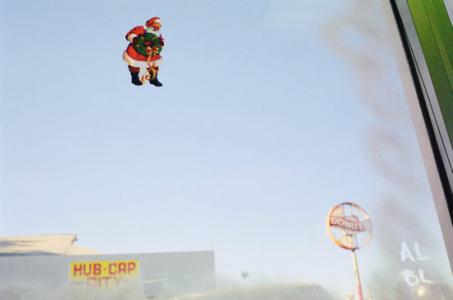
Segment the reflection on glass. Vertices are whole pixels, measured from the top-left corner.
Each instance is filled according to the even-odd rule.
[[[314,2],[310,1],[130,1],[126,2],[84,1],[60,2],[41,0],[29,3],[9,1],[1,4],[3,36],[9,45],[1,59],[0,210],[0,298],[13,299],[300,299],[357,299],[351,253],[332,244],[326,232],[326,218],[330,209],[341,202],[354,202],[365,209],[373,223],[373,236],[368,246],[355,251],[360,269],[364,299],[420,299],[451,298],[451,276],[431,193],[409,108],[398,65],[405,57],[391,46],[398,37],[388,5],[379,1]],[[159,88],[133,86],[122,57],[127,30],[157,14],[164,21],[165,51],[158,79],[166,84]],[[352,215],[346,221],[356,221]]]
[[[450,20],[450,21],[453,26],[453,1],[451,0],[444,0],[444,4],[447,10]]]

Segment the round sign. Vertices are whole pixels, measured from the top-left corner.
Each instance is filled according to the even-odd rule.
[[[356,204],[349,202],[344,202],[333,207],[329,212],[327,219],[327,229],[329,236],[334,243],[338,246],[348,250],[355,250],[367,246],[371,239],[371,221],[365,210]]]

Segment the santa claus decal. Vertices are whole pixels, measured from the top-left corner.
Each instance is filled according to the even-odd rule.
[[[130,71],[132,84],[137,85],[143,85],[148,82],[157,87],[163,86],[162,84],[158,79],[159,65],[162,59],[160,54],[164,46],[164,39],[160,33],[160,29],[162,25],[160,18],[154,17],[147,21],[145,26],[137,26],[130,30],[126,35],[126,40],[130,43],[123,54],[123,58],[126,62]]]

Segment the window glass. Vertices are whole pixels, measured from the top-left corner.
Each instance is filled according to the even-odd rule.
[[[446,9],[447,9],[450,20],[450,21],[453,25],[453,1],[451,0],[444,0],[444,2]]]
[[[0,1],[0,29],[3,37],[0,76],[0,298],[15,299],[305,299],[360,299],[352,257],[358,261],[363,299],[453,299],[451,270],[432,191],[430,167],[434,159],[423,152],[420,135],[426,139],[416,96],[390,4],[383,1],[312,1],[305,0],[227,1],[205,0],[189,1],[84,1]],[[127,33],[156,15],[161,19],[162,49],[158,77],[163,86],[131,84],[134,74],[123,59],[125,49],[135,40]],[[355,234],[371,233],[370,241],[354,252],[337,246],[330,240],[325,223],[330,209],[343,202],[353,202],[365,210],[369,221],[346,205],[336,212],[341,241],[350,245]]]

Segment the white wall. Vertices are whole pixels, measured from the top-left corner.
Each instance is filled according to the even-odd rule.
[[[145,292],[147,296],[175,295],[207,290],[215,287],[215,278],[214,255],[213,251],[200,251],[196,252],[162,253],[144,254],[99,255],[87,256],[55,256],[51,255],[33,256],[10,256],[0,257],[0,300],[8,298],[7,293],[18,290],[22,293],[47,293],[64,289],[69,287],[71,283],[69,275],[71,262],[134,260],[139,260],[140,274],[137,283]]]

